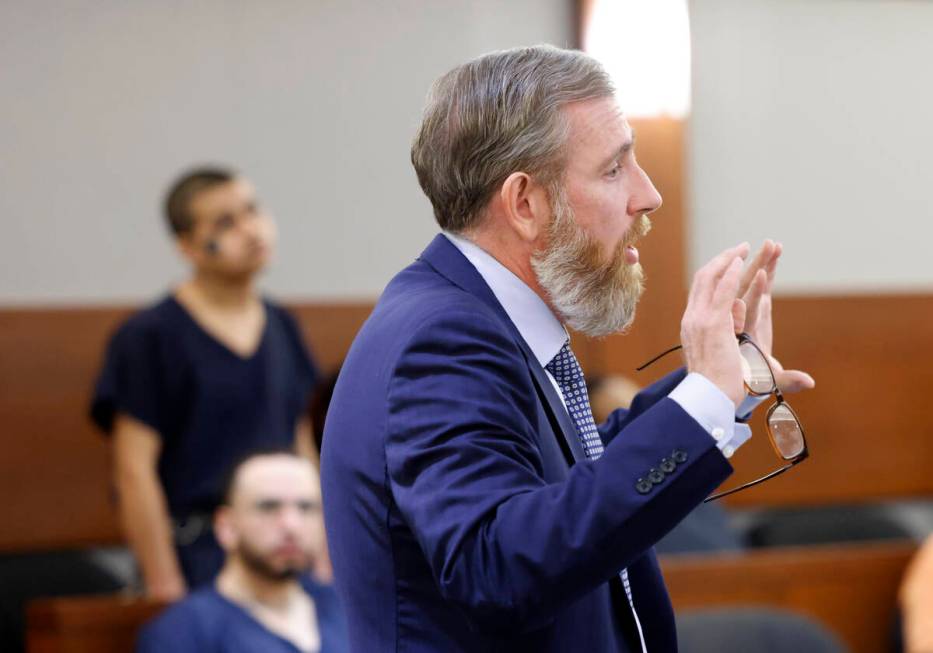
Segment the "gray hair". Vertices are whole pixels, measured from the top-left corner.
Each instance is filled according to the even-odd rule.
[[[541,45],[490,53],[453,69],[435,82],[429,94],[422,122],[411,149],[411,157],[420,185],[432,204],[436,219],[442,229],[461,233],[477,225],[487,202],[510,174],[522,170],[549,188],[562,177],[568,124],[560,109],[566,104],[613,95],[614,89],[606,72],[596,60],[582,52]]]

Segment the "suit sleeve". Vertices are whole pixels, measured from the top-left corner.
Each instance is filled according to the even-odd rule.
[[[538,404],[528,365],[512,338],[494,318],[473,312],[451,311],[426,323],[412,335],[397,363],[388,392],[386,455],[388,479],[394,500],[418,540],[444,597],[460,606],[482,630],[517,632],[546,624],[564,606],[602,584],[642,554],[708,495],[732,471],[707,433],[672,400],[661,399],[628,422],[623,436],[612,440],[601,459],[575,464],[562,482],[545,482],[535,426]],[[651,493],[636,491],[637,481],[675,449],[686,457]]]

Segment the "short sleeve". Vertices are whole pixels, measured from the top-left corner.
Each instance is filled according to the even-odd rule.
[[[159,343],[154,330],[133,323],[132,319],[119,329],[108,344],[103,365],[95,387],[90,409],[90,415],[94,423],[106,434],[111,434],[116,413],[123,413],[151,427],[158,432],[162,432],[159,405],[161,379]]]

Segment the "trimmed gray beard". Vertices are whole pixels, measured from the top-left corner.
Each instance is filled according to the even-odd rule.
[[[572,329],[593,337],[600,337],[626,330],[634,320],[637,303],[643,291],[644,274],[640,264],[628,265],[624,259],[624,247],[633,244],[650,230],[650,220],[644,215],[637,218],[608,261],[604,260],[599,243],[577,224],[562,187],[556,185],[550,189],[553,218],[548,230],[548,245],[544,251],[533,256],[531,264],[558,317]]]

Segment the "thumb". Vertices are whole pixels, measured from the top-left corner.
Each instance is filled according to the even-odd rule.
[[[797,392],[815,387],[815,381],[810,375],[805,372],[797,370],[785,370],[779,374],[778,385],[783,392]]]

